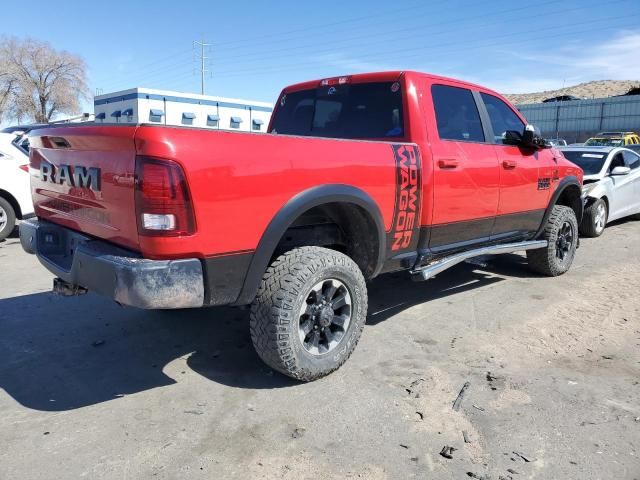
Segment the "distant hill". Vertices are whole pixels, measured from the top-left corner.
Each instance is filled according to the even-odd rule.
[[[562,89],[531,93],[517,94],[504,94],[513,104],[522,104],[539,103],[548,98],[563,95],[573,95],[582,98],[600,98],[626,94],[631,88],[640,86],[640,80],[601,80],[582,83],[572,86],[566,87]]]

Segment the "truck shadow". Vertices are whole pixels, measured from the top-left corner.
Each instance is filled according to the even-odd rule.
[[[151,389],[175,384],[191,370],[214,382],[238,388],[261,389],[293,387],[299,383],[267,369],[253,350],[248,330],[248,311],[239,309],[219,308],[183,311],[149,312],[119,306],[108,300],[91,294],[81,297],[63,298],[46,292],[0,300],[0,387],[24,407],[44,411],[66,411],[104,402]],[[426,283],[414,283],[403,273],[382,276],[371,283],[369,324],[375,325],[413,305],[500,282],[502,275],[517,276],[527,273],[513,259],[493,261],[484,269],[468,264],[460,265]]]

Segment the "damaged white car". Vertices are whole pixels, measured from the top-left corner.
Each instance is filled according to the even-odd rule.
[[[602,234],[607,223],[624,217],[633,216],[640,219],[640,156],[630,149],[617,147],[601,147],[578,146],[559,148],[566,158],[583,169],[584,173],[584,180],[583,193],[587,198],[583,217],[580,227],[580,233],[585,236],[592,237],[597,237]]]

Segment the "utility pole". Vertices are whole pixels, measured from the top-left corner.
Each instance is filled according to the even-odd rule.
[[[206,60],[210,58],[205,55],[206,48],[212,45],[207,43],[203,40],[201,41],[193,41],[194,46],[200,46],[201,51],[200,55],[201,65],[201,94],[204,95],[205,93],[205,75],[208,71],[206,68]]]

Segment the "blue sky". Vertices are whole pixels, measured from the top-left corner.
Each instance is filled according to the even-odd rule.
[[[640,79],[640,11],[637,0],[613,0],[605,4],[600,0],[542,0],[538,2],[417,0],[396,1],[356,0],[337,2],[266,1],[175,1],[129,2],[114,0],[107,2],[67,1],[58,2],[30,0],[28,14],[15,23],[1,22],[0,34],[33,37],[84,57],[89,67],[90,87],[106,93],[135,86],[192,92],[200,92],[199,64],[192,40],[203,39],[211,43],[207,65],[211,72],[206,78],[208,94],[273,102],[282,86],[304,80],[373,70],[412,69],[452,76],[484,84],[507,94],[557,88],[589,80],[612,79]]]

